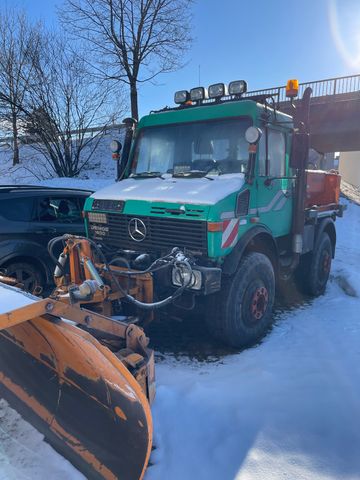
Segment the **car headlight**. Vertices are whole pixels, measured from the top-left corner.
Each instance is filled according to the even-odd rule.
[[[200,290],[202,286],[202,276],[201,272],[197,270],[193,270],[190,272],[187,268],[179,266],[175,266],[172,271],[172,282],[174,286],[182,287],[186,283],[188,288],[196,290]]]

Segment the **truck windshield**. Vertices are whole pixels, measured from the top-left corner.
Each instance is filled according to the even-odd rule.
[[[195,176],[237,173],[245,173],[247,169],[248,157],[248,144],[245,139],[245,131],[251,124],[251,120],[246,117],[233,119],[158,126],[145,128],[140,131],[137,139],[133,156],[131,172],[132,176],[159,176],[166,173],[176,176]]]

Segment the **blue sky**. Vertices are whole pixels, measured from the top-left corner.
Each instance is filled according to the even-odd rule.
[[[174,91],[181,89],[189,89],[198,85],[200,64],[201,82],[204,86],[217,82],[229,82],[235,79],[246,79],[250,90],[284,84],[288,78],[298,78],[300,82],[355,73],[360,73],[360,5],[358,0],[305,0],[300,1],[282,0],[197,0],[193,9],[193,28],[195,40],[191,49],[183,59],[189,63],[181,70],[158,78],[155,85],[148,85],[141,88],[139,100],[141,115],[151,110],[172,104]],[[23,7],[33,19],[40,18],[50,24],[56,24],[56,5],[62,4],[60,0],[2,0],[2,4]]]

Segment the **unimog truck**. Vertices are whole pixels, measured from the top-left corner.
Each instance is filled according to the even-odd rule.
[[[154,261],[178,247],[191,265],[192,271],[175,266],[154,273],[155,297],[158,301],[186,284],[185,290],[173,300],[177,307],[192,309],[201,303],[206,309],[205,318],[211,333],[232,346],[239,347],[255,343],[265,334],[271,324],[275,291],[280,282],[286,282],[294,273],[302,289],[315,296],[324,293],[336,244],[335,219],[343,214],[339,200],[340,177],[336,172],[307,171],[309,144],[309,108],[311,89],[305,90],[302,100],[297,100],[298,81],[288,81],[287,94],[293,106],[293,116],[280,113],[270,95],[246,96],[246,81],[238,81],[176,92],[175,99],[176,107],[153,112],[137,122],[127,118],[124,146],[117,141],[112,142],[113,157],[118,160],[118,177],[116,183],[93,194],[85,204],[85,218],[88,237],[101,244],[110,261],[144,272]]]

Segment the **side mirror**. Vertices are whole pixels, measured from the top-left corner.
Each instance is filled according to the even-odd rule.
[[[262,132],[260,128],[253,126],[249,126],[245,132],[245,137],[246,141],[250,144],[257,144],[261,138]]]
[[[308,133],[294,132],[292,140],[292,147],[290,161],[290,166],[291,168],[304,170],[306,167],[309,153],[310,143],[310,137]]]
[[[115,140],[112,140],[110,144],[110,149],[112,153],[112,158],[117,161],[119,159],[120,153],[122,149],[122,145],[119,141]]]
[[[253,183],[255,167],[255,162],[257,149],[257,145],[262,135],[262,131],[260,128],[253,126],[249,126],[245,132],[245,138],[249,145],[249,159],[247,169],[245,176],[247,183],[251,184]]]

